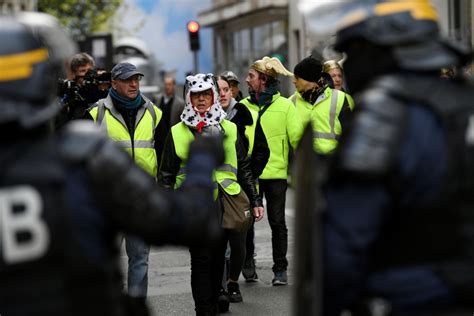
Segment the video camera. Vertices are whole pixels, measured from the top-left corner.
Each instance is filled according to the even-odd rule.
[[[63,103],[72,106],[77,105],[82,106],[91,104],[106,96],[108,88],[111,82],[111,72],[105,72],[98,73],[97,70],[91,69],[84,76],[81,84],[72,80],[60,79],[58,83],[58,96],[63,99]]]
[[[91,68],[85,75],[80,83],[74,80],[60,79],[58,83],[57,93],[61,100],[63,107],[63,111],[68,120],[82,118],[85,112],[90,105],[107,96],[111,81],[111,72],[99,71]]]

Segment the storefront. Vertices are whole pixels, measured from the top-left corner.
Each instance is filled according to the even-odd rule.
[[[243,81],[246,76],[249,67],[255,60],[260,59],[264,56],[275,56],[289,69],[288,54],[288,0],[267,1],[263,0],[253,1],[230,1],[214,1],[212,8],[199,14],[199,21],[202,26],[213,28],[214,58],[214,73],[218,74],[225,70],[231,70]],[[286,96],[291,92],[290,80],[282,77],[282,91]],[[241,87],[245,92],[245,85]]]

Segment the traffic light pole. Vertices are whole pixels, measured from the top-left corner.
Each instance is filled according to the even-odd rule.
[[[198,51],[193,51],[193,55],[194,63],[193,61],[194,69],[194,74],[200,73],[199,72],[198,55]]]
[[[200,26],[198,22],[194,21],[189,21],[187,24],[187,28],[189,36],[189,38],[190,48],[193,53],[194,70],[194,74],[197,74],[199,71],[198,56],[198,52],[200,48],[199,36],[199,32]]]

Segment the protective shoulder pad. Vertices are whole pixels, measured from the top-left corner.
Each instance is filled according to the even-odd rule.
[[[388,173],[394,161],[405,129],[407,108],[400,100],[395,98],[385,90],[381,88],[371,88],[357,98],[358,110],[354,114],[353,120],[350,125],[346,133],[342,137],[339,149],[336,158],[336,167],[339,171],[359,174],[369,176],[382,176]]]
[[[78,162],[86,160],[96,151],[98,147],[107,142],[107,137],[92,121],[82,120],[76,120],[66,125],[60,137],[60,143],[61,155],[66,161],[73,162]]]
[[[429,76],[419,76],[404,74],[385,76],[376,81],[375,86],[388,92],[391,94],[403,99],[415,101],[428,107],[440,116],[445,118],[472,110],[473,105],[472,101],[474,98],[474,85],[469,81],[460,79],[456,81],[443,80],[437,77]]]

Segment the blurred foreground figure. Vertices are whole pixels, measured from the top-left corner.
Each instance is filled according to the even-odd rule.
[[[343,310],[350,310],[353,315],[470,315],[474,309],[474,130],[474,87],[462,78],[450,81],[439,79],[440,68],[462,66],[470,57],[468,52],[440,38],[434,6],[428,0],[402,1],[348,0],[349,1],[319,1],[308,17],[311,30],[320,31],[334,21],[338,21],[336,50],[347,54],[345,69],[348,86],[358,106],[349,129],[343,136],[330,167],[323,193],[327,200],[322,213],[322,232],[313,229],[314,236],[322,234],[322,315],[339,316]]]
[[[219,226],[209,216],[213,211],[212,183],[211,176],[212,170],[223,161],[223,150],[217,141],[198,139],[190,145],[189,173],[178,195],[158,189],[154,180],[134,163],[128,154],[111,142],[90,123],[77,121],[56,135],[49,135],[49,123],[60,108],[54,103],[56,96],[56,77],[66,58],[73,53],[73,46],[52,17],[47,15],[31,13],[14,17],[0,17],[0,39],[4,43],[0,49],[0,278],[0,314],[12,316],[37,315],[147,315],[146,306],[135,300],[128,299],[123,295],[118,259],[119,252],[117,236],[119,232],[133,234],[156,246],[165,243],[189,245],[214,242]]]

